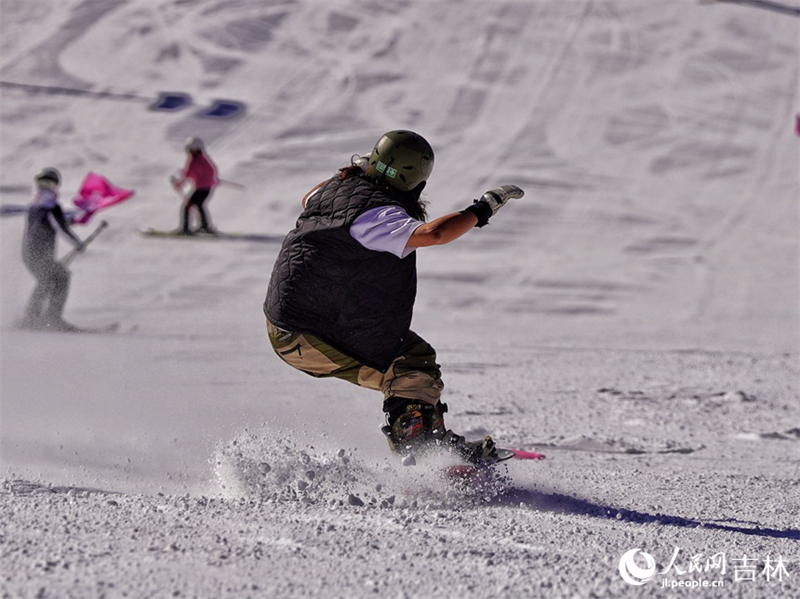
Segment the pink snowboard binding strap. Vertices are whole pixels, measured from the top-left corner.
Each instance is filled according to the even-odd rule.
[[[545,459],[545,455],[538,453],[525,451],[523,450],[513,449],[515,459],[528,460],[538,460]]]

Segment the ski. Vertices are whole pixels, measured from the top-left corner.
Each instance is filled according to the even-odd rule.
[[[800,8],[782,3],[776,2],[769,0],[699,0],[699,3],[704,5],[711,4],[722,3],[748,5],[756,7],[797,16],[800,15]]]
[[[140,230],[139,233],[146,237],[173,239],[200,240],[208,241],[213,240],[234,240],[264,242],[272,242],[281,241],[281,237],[260,234],[256,234],[233,232],[223,232],[207,233],[203,232],[191,233],[185,233],[178,231],[157,230],[152,228],[145,230]]]
[[[120,326],[120,322],[113,322],[105,325],[88,327],[75,326],[73,331],[65,331],[70,332],[88,334],[98,334],[113,333],[119,330]]]
[[[16,329],[35,332],[60,333],[97,334],[103,334],[116,332],[120,327],[120,322],[114,322],[103,325],[93,326],[79,326],[66,323],[58,326],[52,326],[45,323],[35,323],[23,320],[17,324]]]

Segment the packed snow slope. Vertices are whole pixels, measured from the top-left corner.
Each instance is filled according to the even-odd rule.
[[[66,206],[89,170],[137,193],[78,230],[85,237],[103,217],[110,225],[75,262],[66,319],[84,326],[120,321],[120,332],[107,335],[61,335],[17,330],[33,281],[19,259],[24,218],[1,219],[0,584],[3,597],[421,597],[800,597],[800,247],[797,115],[800,18],[765,4],[583,0],[513,1],[0,0],[0,193],[3,205],[29,202],[33,175],[45,165],[61,169]],[[441,464],[403,468],[391,457],[381,436],[380,396],[338,381],[311,380],[281,363],[268,347],[260,305],[282,236],[294,225],[304,192],[371,146],[383,132],[399,127],[421,132],[436,149],[436,166],[426,191],[432,217],[461,209],[491,186],[513,182],[527,192],[484,227],[447,246],[419,250],[420,286],[413,327],[437,348],[445,377],[448,426],[472,437],[490,434],[503,444],[547,453],[545,462],[513,462],[479,488],[461,488],[438,477]],[[183,141],[202,136],[224,180],[208,206],[219,230],[263,235],[263,241],[147,239],[138,230],[177,228],[180,200],[167,178],[184,164]],[[218,101],[243,109],[226,119],[202,115]],[[172,111],[152,108],[165,93],[186,102]]]

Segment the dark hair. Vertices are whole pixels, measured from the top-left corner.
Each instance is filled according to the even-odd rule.
[[[392,187],[377,179],[366,174],[359,165],[350,165],[345,167],[340,168],[338,172],[338,179],[343,180],[355,176],[359,176],[372,182],[393,199],[399,201],[404,210],[413,218],[422,221],[427,220],[427,202],[421,199],[421,194],[425,186],[425,182],[423,182],[413,189],[409,191],[403,191]]]

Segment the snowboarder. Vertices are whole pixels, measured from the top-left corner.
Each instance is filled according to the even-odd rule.
[[[32,327],[50,328],[54,330],[74,330],[73,326],[63,320],[62,316],[68,293],[70,278],[69,270],[56,260],[56,225],[71,239],[78,251],[83,251],[85,246],[78,236],[73,233],[58,200],[58,189],[62,180],[58,169],[47,167],[35,176],[36,192],[28,212],[27,225],[22,252],[24,264],[38,281],[28,304],[23,324]]]
[[[216,232],[211,226],[204,205],[209,199],[212,192],[218,183],[216,176],[216,168],[206,153],[204,145],[201,139],[197,137],[188,138],[185,148],[188,155],[188,161],[180,175],[172,178],[172,185],[181,193],[183,186],[187,180],[192,180],[194,188],[191,195],[187,195],[182,206],[182,221],[179,233],[189,235],[199,231],[211,234]],[[195,232],[190,229],[190,212],[193,207],[199,212],[200,226]]]
[[[303,209],[296,226],[285,238],[271,275],[264,307],[269,339],[277,355],[290,365],[314,377],[333,377],[383,392],[386,426],[382,427],[392,449],[402,455],[425,450],[433,446],[445,446],[458,452],[468,461],[477,462],[494,454],[492,439],[469,442],[445,428],[443,417],[448,408],[439,400],[444,386],[434,348],[410,328],[417,285],[415,249],[450,243],[476,227],[482,227],[511,198],[523,197],[521,188],[511,185],[496,186],[463,210],[426,222],[426,204],[420,197],[434,166],[434,151],[423,137],[408,130],[386,132],[377,142],[369,158],[356,156],[332,178],[316,186],[303,199]]]

